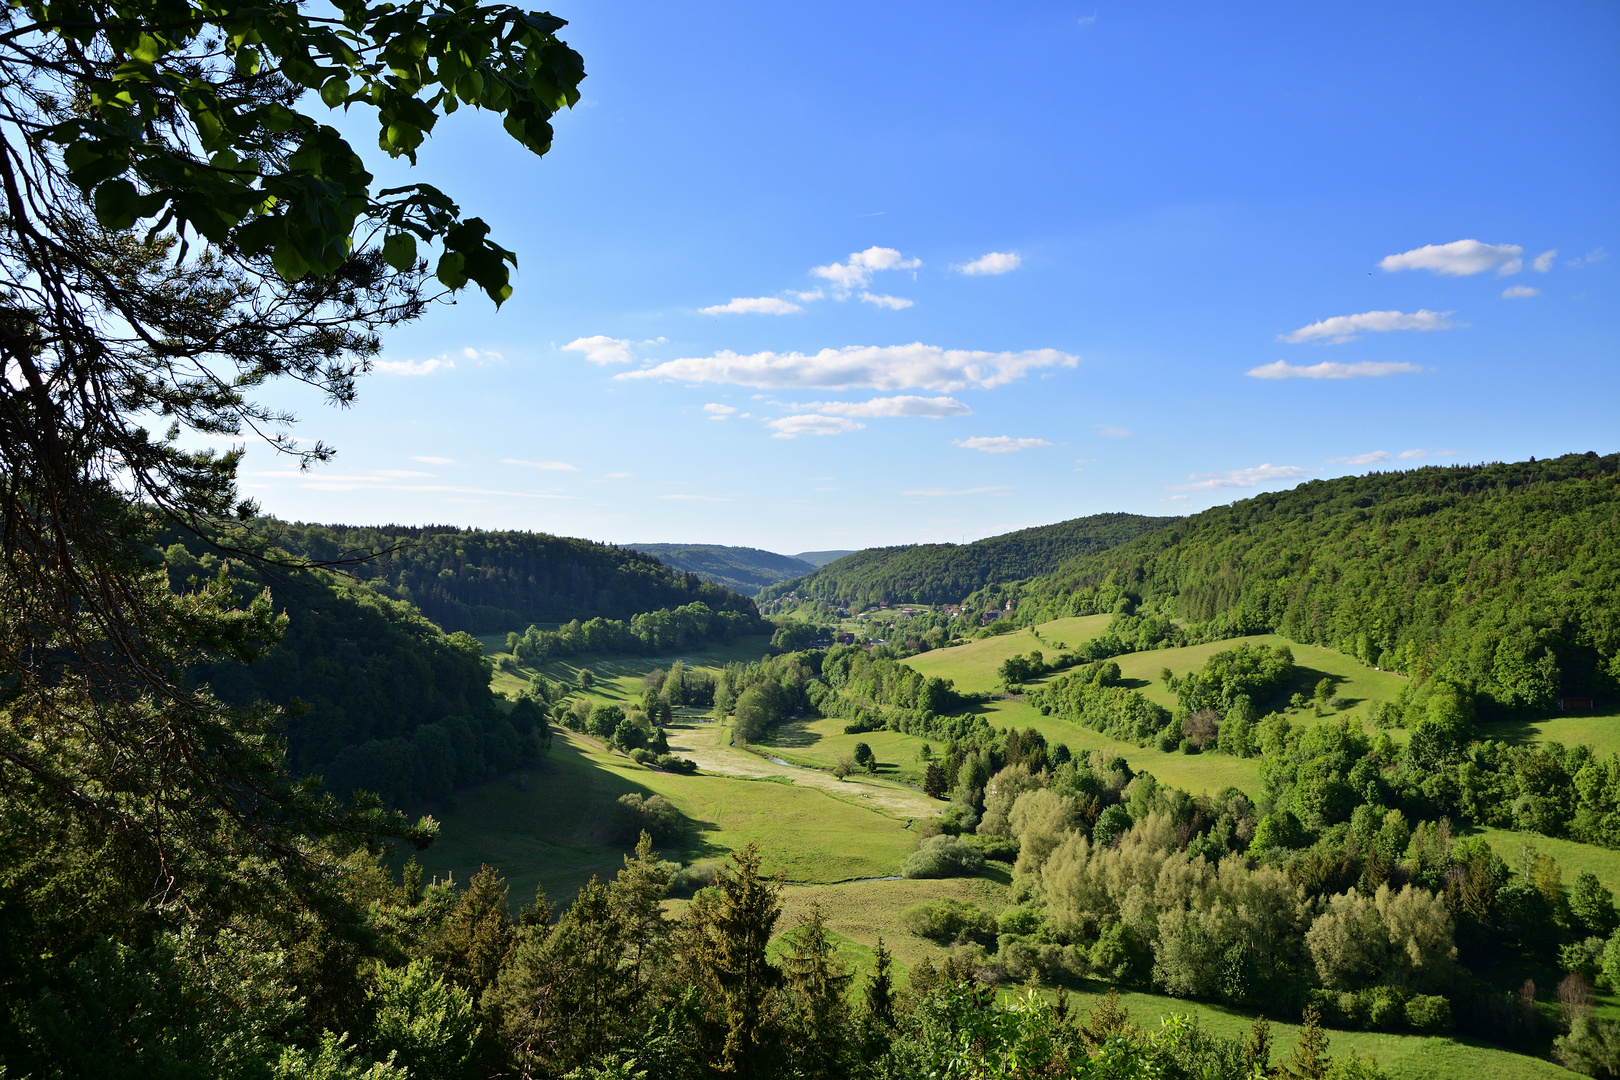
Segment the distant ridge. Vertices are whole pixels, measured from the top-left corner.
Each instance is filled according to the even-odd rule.
[[[856,554],[858,549],[846,549],[844,550],[834,550],[803,552],[796,554],[794,558],[809,564],[813,567],[818,568],[849,555]]]
[[[793,591],[804,597],[863,605],[884,602],[941,604],[958,602],[987,585],[1010,582],[1053,571],[1070,559],[1116,546],[1180,520],[1172,517],[1147,517],[1122,513],[1096,515],[1022,530],[965,544],[929,544],[866,549],[835,559],[806,576],[772,585],[760,592],[758,600],[768,602]]]
[[[755,548],[705,544],[631,543],[628,548],[654,557],[666,565],[751,596],[772,584],[812,572],[820,564]]]

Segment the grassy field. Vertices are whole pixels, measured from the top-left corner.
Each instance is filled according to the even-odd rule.
[[[907,659],[906,664],[926,676],[952,679],[957,690],[964,693],[985,692],[999,689],[997,670],[1003,660],[1038,649],[1050,659],[1063,650],[1059,645],[1073,647],[1105,630],[1112,616],[1104,615],[1062,619],[1009,633],[981,639],[962,645],[921,654]]]
[[[914,784],[920,783],[925,764],[919,756],[922,747],[929,743],[936,752],[944,750],[942,742],[885,730],[856,734],[844,734],[846,719],[810,717],[785,721],[773,726],[765,739],[757,745],[772,755],[799,767],[831,770],[841,756],[852,754],[855,743],[866,742],[879,762],[878,775]]]
[[[644,768],[579,736],[558,730],[548,759],[523,776],[495,781],[458,793],[456,806],[444,814],[439,840],[418,858],[430,876],[453,873],[463,881],[484,862],[501,869],[512,885],[515,900],[526,900],[537,880],[554,900],[568,900],[590,876],[615,873],[629,844],[612,828],[616,801],[622,794],[665,795],[692,823],[686,840],[666,847],[665,856],[685,860],[716,857],[752,841],[761,845],[767,868],[792,880],[821,883],[894,874],[916,842],[905,821],[783,778],[747,778],[713,775],[680,776]]]
[[[1527,844],[1540,853],[1556,860],[1562,871],[1563,884],[1571,886],[1576,876],[1583,872],[1592,872],[1609,889],[1620,895],[1620,852],[1587,844],[1542,836],[1537,834],[1490,828],[1481,828],[1473,832],[1484,837],[1495,851],[1516,872],[1522,863],[1522,851]]]

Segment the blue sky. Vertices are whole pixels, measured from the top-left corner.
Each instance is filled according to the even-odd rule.
[[[978,537],[1101,511],[1187,513],[1321,475],[1620,448],[1617,301],[1620,237],[1620,7],[1610,4],[1339,6],[574,3],[554,8],[589,72],[580,106],[558,118],[554,151],[538,160],[509,142],[490,118],[462,111],[440,124],[415,174],[448,190],[521,259],[514,297],[499,311],[471,294],[387,338],[384,361],[347,412],[278,391],[301,415],[298,435],[336,443],[338,459],[302,478],[252,450],[243,487],[273,513],[302,520],[455,524],[539,530],[602,540],[742,543],[786,552]],[[354,117],[343,123],[362,147],[375,137]],[[403,172],[380,159],[372,167],[391,183]]]

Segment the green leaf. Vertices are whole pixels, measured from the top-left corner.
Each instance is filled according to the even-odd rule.
[[[94,200],[94,209],[97,220],[105,228],[116,231],[126,230],[133,225],[137,217],[138,191],[130,181],[119,177],[104,182],[95,189]]]
[[[415,238],[408,233],[399,232],[387,235],[384,240],[382,251],[385,262],[395,270],[403,272],[408,270],[416,263],[417,249]]]
[[[458,290],[465,286],[467,279],[464,256],[458,252],[445,252],[438,261],[436,275],[439,281],[451,290]]]
[[[320,93],[322,100],[328,107],[335,108],[343,104],[349,94],[350,89],[346,80],[339,76],[332,76],[322,87]]]
[[[304,277],[309,271],[309,264],[295,246],[289,242],[284,242],[277,245],[272,254],[272,264],[277,273],[286,281],[296,281]]]

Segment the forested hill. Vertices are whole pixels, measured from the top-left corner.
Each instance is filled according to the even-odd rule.
[[[881,602],[954,603],[987,584],[1013,581],[1045,572],[1080,554],[1107,549],[1178,520],[1117,513],[1091,516],[991,537],[965,545],[937,544],[865,549],[832,562],[805,577],[769,587],[760,594],[761,602],[795,591],[802,597],[862,604]]]
[[[1439,673],[1466,683],[1497,709],[1548,708],[1561,693],[1612,698],[1620,681],[1620,456],[1591,453],[1538,461],[1369,474],[1311,483],[1212,509],[1103,553],[1083,555],[1021,589],[1019,622],[1153,604],[1212,635],[1268,631],[1345,651],[1367,663],[1421,677]]]
[[[450,527],[361,527],[264,521],[262,530],[278,547],[318,561],[383,551],[379,558],[355,566],[353,575],[395,598],[409,601],[446,630],[489,634],[523,629],[529,625],[599,617],[629,621],[636,614],[702,601],[711,609],[757,614],[753,601],[739,592],[665,565],[653,556],[615,546],[540,533],[467,530]]]
[[[753,548],[703,544],[631,543],[628,548],[654,556],[667,565],[684,572],[694,573],[708,581],[751,595],[774,583],[809,574],[817,565],[793,557]]]

